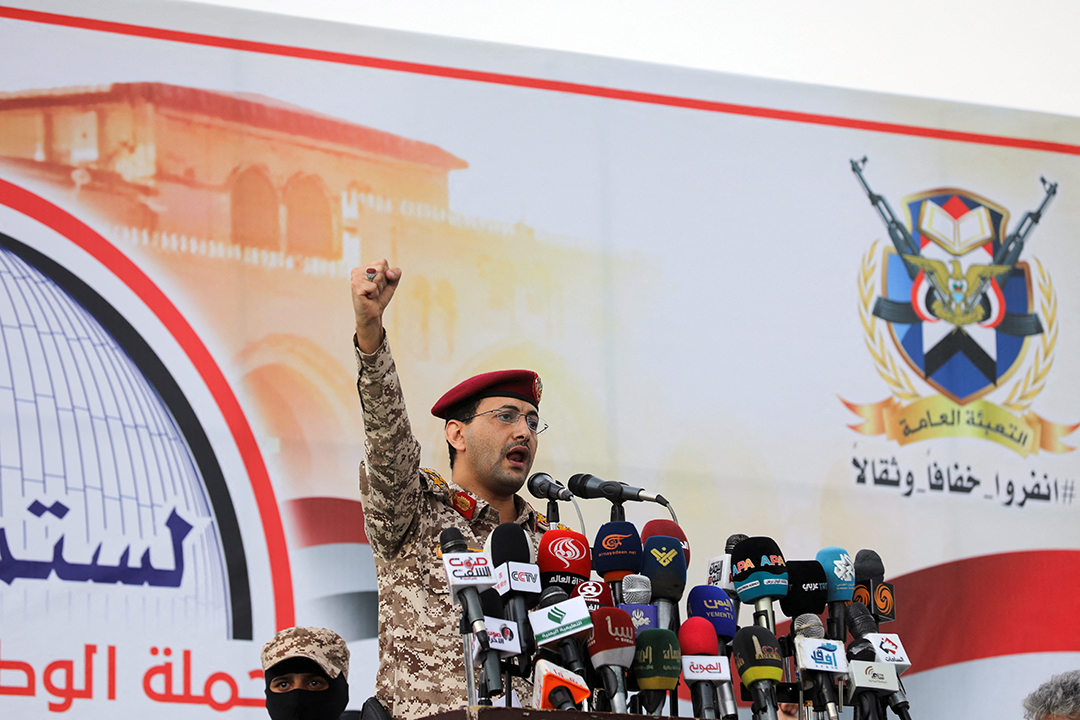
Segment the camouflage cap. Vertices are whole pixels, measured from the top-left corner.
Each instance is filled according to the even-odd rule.
[[[317,663],[332,680],[342,673],[347,681],[349,665],[349,650],[344,640],[334,632],[328,629],[315,627],[292,627],[280,631],[262,648],[261,657],[262,667],[264,671],[289,658],[300,657],[307,658]]]

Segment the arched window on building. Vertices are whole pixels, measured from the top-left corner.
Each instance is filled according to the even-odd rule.
[[[233,184],[231,196],[231,242],[246,246],[274,250],[280,250],[279,213],[277,195],[272,183],[263,171],[257,168],[248,168],[238,175]]]
[[[295,178],[287,184],[284,195],[286,225],[286,252],[291,255],[337,259],[341,257],[341,243],[335,238],[333,209],[325,186],[318,177],[309,175]]]

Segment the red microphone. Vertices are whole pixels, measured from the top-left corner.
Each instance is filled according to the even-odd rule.
[[[539,567],[541,583],[544,587],[557,586],[561,588],[570,596],[577,585],[589,579],[591,571],[591,553],[589,543],[586,537],[580,533],[571,530],[553,529],[543,533],[537,553],[537,563]]]
[[[611,703],[611,712],[627,714],[626,670],[633,664],[636,646],[636,631],[630,615],[622,609],[611,607],[601,607],[591,614],[593,625],[592,632],[587,643],[587,649],[593,666],[601,677],[605,691]]]
[[[727,658],[719,656],[719,646],[715,628],[712,623],[700,616],[693,616],[681,625],[678,635],[679,643],[682,653],[683,676],[690,689],[693,708],[693,718],[714,719],[720,717],[718,687],[724,680],[730,681],[730,669]]]
[[[574,589],[570,596],[571,598],[579,596],[585,598],[586,605],[590,612],[594,612],[598,609],[604,607],[614,607],[614,600],[612,592],[608,584],[601,581],[587,580],[578,584]]]
[[[643,545],[651,536],[664,536],[676,538],[682,545],[687,565],[689,567],[690,559],[690,550],[688,541],[685,533],[679,525],[673,521],[668,519],[655,519],[646,523],[641,532],[641,538]]]

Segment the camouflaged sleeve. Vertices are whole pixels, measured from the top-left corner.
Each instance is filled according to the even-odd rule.
[[[361,352],[354,342],[358,371],[358,387],[364,418],[366,462],[360,466],[359,483],[367,535],[376,557],[392,558],[399,550],[404,538],[418,511],[420,447],[411,430],[398,374],[385,336],[383,342],[375,353],[369,355]]]

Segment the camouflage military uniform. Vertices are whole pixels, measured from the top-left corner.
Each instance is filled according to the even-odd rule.
[[[480,549],[500,520],[498,512],[487,503],[429,469],[420,469],[421,449],[411,430],[400,384],[386,339],[371,356],[356,350],[359,392],[364,415],[366,462],[360,466],[359,482],[367,535],[374,553],[379,593],[379,642],[380,662],[375,692],[396,720],[410,720],[466,705],[466,694],[459,608],[453,606],[438,550],[440,532],[447,527],[458,527],[470,548]],[[516,496],[517,522],[531,535],[534,549],[539,542],[538,514],[521,498]]]

